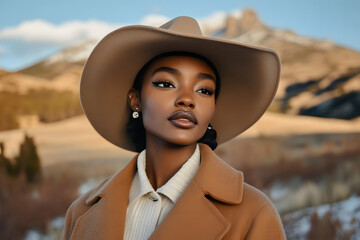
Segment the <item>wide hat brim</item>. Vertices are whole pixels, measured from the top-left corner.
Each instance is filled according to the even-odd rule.
[[[130,114],[130,110],[127,104],[127,94],[133,83],[138,72],[150,59],[162,53],[174,51],[183,51],[196,53],[209,59],[217,69],[221,82],[221,88],[216,104],[215,114],[211,122],[212,126],[217,132],[217,142],[221,144],[243,132],[255,123],[264,113],[271,103],[276,93],[280,76],[280,60],[278,54],[272,49],[257,47],[221,39],[212,38],[196,34],[140,25],[133,25],[120,28],[110,33],[99,42],[90,55],[84,67],[80,84],[80,96],[81,104],[85,114],[92,125],[100,135],[110,142],[126,150],[135,151],[135,147],[126,132],[126,127]],[[180,17],[188,21],[197,21],[188,17]]]

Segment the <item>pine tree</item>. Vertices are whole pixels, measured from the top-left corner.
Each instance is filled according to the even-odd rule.
[[[25,138],[23,143],[20,146],[20,151],[19,155],[16,159],[17,164],[20,172],[25,172],[27,181],[29,182],[33,182],[38,181],[41,175],[41,166],[40,159],[37,153],[37,149],[35,144],[33,138],[28,136],[29,135],[25,134]]]
[[[10,160],[11,159],[6,158],[5,155],[5,147],[3,142],[0,142],[0,173],[5,175],[6,173],[12,175],[14,175],[14,167]]]
[[[4,173],[6,169],[6,160],[4,154],[4,143],[2,142],[0,142],[0,174]]]

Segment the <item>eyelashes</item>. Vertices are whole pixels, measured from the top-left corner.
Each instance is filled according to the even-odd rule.
[[[153,85],[157,87],[164,88],[175,88],[173,84],[171,82],[159,80],[160,81],[156,81],[152,82]]]
[[[153,80],[152,85],[160,88],[175,88],[175,87],[171,82],[163,80],[159,80],[158,81],[154,81]],[[209,88],[204,87],[197,90],[196,92],[206,95],[211,96],[214,94],[214,90],[213,90]]]
[[[214,93],[214,91],[210,89],[204,88],[202,88],[196,91],[210,96],[212,96]]]

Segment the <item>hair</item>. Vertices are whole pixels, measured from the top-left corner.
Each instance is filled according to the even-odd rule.
[[[205,57],[195,53],[190,52],[178,51],[168,52],[160,54],[154,57],[143,66],[140,70],[135,78],[132,88],[133,88],[141,93],[143,81],[146,72],[153,62],[157,60],[165,57],[174,56],[187,56],[196,58],[201,60],[204,62],[214,71],[216,79],[215,83],[216,87],[215,92],[215,102],[220,92],[220,78],[218,73],[216,69],[212,63]],[[146,148],[146,132],[143,123],[142,114],[140,113],[138,118],[134,119],[130,113],[129,120],[126,127],[127,133],[130,138],[135,146],[136,151],[140,152]],[[215,128],[214,130],[210,124],[202,138],[197,141],[199,143],[203,143],[208,145],[213,151],[218,146],[216,139],[217,135]]]

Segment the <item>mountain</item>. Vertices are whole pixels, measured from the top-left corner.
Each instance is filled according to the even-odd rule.
[[[48,58],[33,65],[16,72],[8,72],[0,69],[0,92],[2,91],[17,92],[23,94],[27,93],[30,90],[34,90],[42,88],[56,90],[58,91],[67,90],[77,93],[83,66],[87,58],[98,41],[93,40],[89,40],[78,45],[68,48],[53,55]]]
[[[79,82],[79,77],[81,74],[82,68],[79,66],[69,66],[69,68],[65,70],[64,69],[64,73],[59,74],[50,81],[47,79],[40,76],[25,74],[21,72],[0,72],[0,92],[14,92],[21,94],[25,94],[31,90],[46,89],[60,91],[69,90],[77,94]]]
[[[8,72],[2,69],[0,69],[0,76],[7,73]]]
[[[63,50],[36,64],[26,68],[19,71],[20,73],[39,77],[44,78],[51,80],[65,73],[70,69],[74,69],[74,65],[75,66],[81,69],[83,66],[87,58],[95,46],[97,42],[96,40],[89,40],[82,43],[68,48]]]
[[[204,34],[219,38],[227,39],[247,44],[258,45],[275,49],[280,55],[282,66],[282,73],[278,91],[270,110],[272,111],[295,115],[305,115],[346,119],[352,119],[360,116],[360,53],[336,44],[328,40],[316,39],[300,36],[289,29],[275,29],[266,25],[251,8],[229,14],[216,14],[200,22]],[[77,91],[82,68],[91,51],[99,40],[90,40],[78,45],[70,47],[34,65],[24,69],[12,76],[12,81],[16,82],[17,78],[25,80],[25,76],[31,76],[33,81],[36,76],[42,83],[44,79],[52,83],[55,88],[62,89],[61,86]],[[0,90],[3,78],[7,75],[0,72]],[[16,85],[25,85],[21,83]]]
[[[278,91],[272,109],[284,113],[347,119],[351,119],[360,116],[360,53],[356,51],[337,45],[327,40],[320,40],[303,37],[289,30],[273,29],[267,26],[258,18],[256,12],[250,9],[246,9],[240,15],[236,16],[232,15],[228,16],[223,27],[214,32],[208,34],[216,37],[228,39],[248,44],[263,46],[275,49],[280,55],[282,66],[282,73]]]

